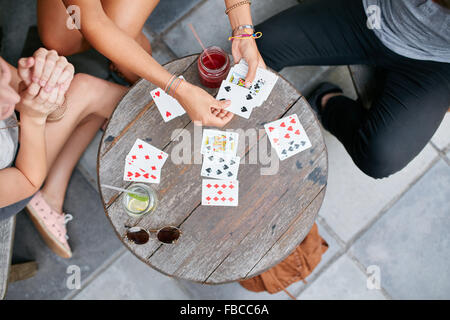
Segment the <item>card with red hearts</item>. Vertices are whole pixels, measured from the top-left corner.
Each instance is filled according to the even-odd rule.
[[[209,206],[238,206],[239,182],[235,180],[225,180],[203,179],[202,182],[202,205]]]
[[[308,137],[296,114],[294,114],[285,118],[266,124],[265,129],[273,147],[276,151],[281,161],[284,160],[309,148],[312,146]]]
[[[168,154],[149,144],[138,138],[126,158],[124,174],[124,180],[131,181],[155,183],[159,183],[161,170],[168,157]]]
[[[176,99],[167,94],[161,88],[157,88],[151,91],[151,95],[164,121],[167,122],[173,119],[186,113],[183,107],[179,103]],[[182,76],[179,77],[184,79]]]

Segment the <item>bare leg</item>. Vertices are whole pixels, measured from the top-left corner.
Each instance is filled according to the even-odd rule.
[[[38,0],[38,26],[40,37],[46,48],[55,50],[61,55],[70,55],[87,50],[91,47],[78,30],[70,30],[66,27],[66,23],[69,16],[62,1],[52,0]],[[158,0],[101,0],[105,12],[112,21],[121,29],[134,39],[151,55],[152,52],[150,43],[142,32],[145,21],[160,1]],[[139,77],[117,64],[118,70],[123,74],[128,81],[133,82],[137,81]]]
[[[46,48],[56,50],[59,55],[67,56],[90,49],[89,43],[85,40],[80,31],[75,29],[71,30],[66,27],[66,23],[69,16],[65,6],[61,0],[38,0],[37,5],[38,27],[40,38]]]
[[[66,96],[68,108],[63,118],[56,122],[48,123],[46,127],[47,153],[48,168],[50,168],[43,191],[50,205],[56,210],[61,212],[66,188],[74,167],[87,146],[103,123],[105,119],[109,117],[122,96],[126,93],[127,89],[121,86],[84,74],[77,74],[74,79]]]
[[[146,20],[151,13],[155,8],[159,2],[159,0],[136,0],[132,1],[124,0],[102,0],[102,4],[105,11],[109,18],[114,21],[117,26],[131,37],[135,39],[141,46],[145,50],[151,55],[152,52],[150,43],[143,33],[142,30]],[[125,69],[119,65],[115,65],[118,69],[125,77],[128,81],[133,82],[137,81],[139,77]]]
[[[78,126],[77,126],[59,154],[52,166],[49,172],[44,186],[41,190],[45,199],[52,208],[58,212],[62,212],[62,209],[67,187],[72,173],[79,159],[104,122],[104,118],[94,115],[90,115],[82,120]]]

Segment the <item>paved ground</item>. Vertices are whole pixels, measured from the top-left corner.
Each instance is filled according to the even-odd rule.
[[[412,299],[425,298],[450,299],[450,239],[448,232],[450,225],[450,114],[445,119],[437,133],[420,155],[401,172],[387,179],[376,181],[367,177],[356,168],[340,143],[329,134],[325,133],[329,156],[329,177],[327,194],[318,220],[320,233],[328,242],[330,247],[319,266],[309,278],[306,285],[301,282],[290,286],[288,290],[300,299]],[[115,236],[104,214],[96,188],[96,155],[100,133],[84,155],[72,177],[65,205],[65,211],[75,215],[75,220],[69,224],[70,242],[74,251],[74,257],[68,261],[55,257],[45,246],[25,214],[19,214],[14,251],[14,262],[37,260],[40,267],[38,275],[31,279],[11,284],[7,295],[8,299],[276,299],[288,299],[287,294],[250,293],[236,284],[207,286],[171,279],[149,268],[129,253]],[[224,36],[218,36],[228,32],[227,19],[222,13],[224,6],[221,0],[163,0],[146,25],[146,32],[152,43],[156,59],[162,63],[201,50],[186,27],[188,23],[193,23],[206,45],[218,45],[229,48]],[[36,24],[34,0],[10,1],[0,0],[0,19],[4,32],[2,55],[10,61],[17,59],[21,54],[29,26]],[[307,94],[316,83],[327,79],[340,84],[351,97],[355,95],[346,67],[289,67],[281,73],[303,93]],[[78,69],[106,78],[107,61],[94,52],[72,58]],[[257,23],[273,14],[295,4],[297,0],[260,0],[253,3],[253,15]],[[81,268],[82,286],[81,290],[71,290],[66,287],[67,269],[72,264]],[[380,276],[381,288],[368,290],[367,283],[374,271]],[[32,44],[26,50],[32,50]]]

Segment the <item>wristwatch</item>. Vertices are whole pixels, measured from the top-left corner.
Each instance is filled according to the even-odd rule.
[[[235,35],[236,32],[240,30],[248,29],[252,29],[254,33],[255,29],[253,25],[241,25],[239,26],[234,29],[233,28],[232,35]]]

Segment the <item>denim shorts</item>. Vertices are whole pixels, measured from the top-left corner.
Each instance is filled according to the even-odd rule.
[[[25,199],[5,207],[0,208],[0,220],[3,220],[11,217],[22,211],[26,206],[32,198],[34,196],[32,196]],[[17,158],[17,152],[16,154],[15,158],[16,156]],[[15,164],[15,160],[14,158],[14,162]]]
[[[32,198],[33,196],[30,197],[25,199],[5,207],[0,208],[0,221],[11,217],[22,211],[26,206]]]

